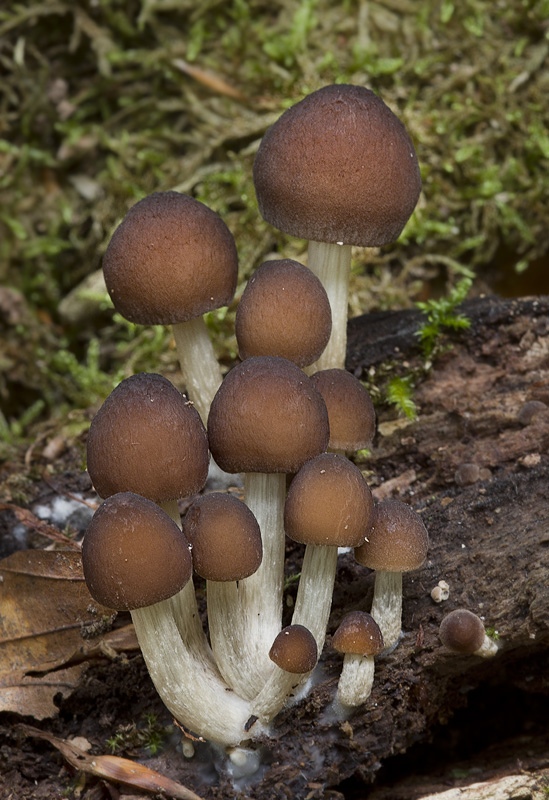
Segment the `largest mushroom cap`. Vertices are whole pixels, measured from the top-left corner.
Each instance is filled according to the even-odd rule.
[[[396,240],[416,205],[421,188],[420,172],[413,144],[403,124],[378,96],[364,87],[349,85],[331,85],[316,91],[286,111],[266,132],[255,159],[253,175],[260,212],[271,225],[288,234],[313,241],[364,246],[381,246]]]
[[[106,400],[91,424],[87,444],[87,469],[99,496],[106,497],[119,492],[131,491],[158,502],[195,494],[203,488],[207,478],[209,460],[207,436],[199,415],[190,402],[163,376],[153,373],[139,373],[121,382]]]
[[[308,378],[295,364],[283,358],[266,356],[258,356],[247,359],[228,373],[213,400],[208,420],[208,434],[211,452],[218,465],[227,472],[284,473],[296,473],[304,463],[326,449],[329,437],[328,415],[325,403]]]
[[[191,576],[192,564],[189,546],[183,534],[173,520],[152,501],[129,492],[115,495],[104,502],[96,512],[87,530],[82,547],[82,559],[85,578],[91,594],[97,601],[108,607],[120,610],[131,610],[155,604],[172,596],[182,589]]]
[[[103,258],[103,269],[106,285],[115,307],[126,319],[139,324],[178,324],[230,303],[236,288],[238,261],[234,238],[222,219],[213,211],[198,201],[186,195],[171,191],[151,194],[132,207],[114,233]]]

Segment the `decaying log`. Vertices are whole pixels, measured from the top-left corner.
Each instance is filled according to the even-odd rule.
[[[420,414],[415,422],[403,422],[390,412],[381,412],[372,457],[364,467],[376,495],[396,494],[415,506],[429,529],[431,541],[427,563],[420,571],[404,576],[403,638],[394,653],[378,660],[372,697],[349,720],[336,721],[330,709],[342,660],[327,644],[319,672],[319,681],[305,700],[278,716],[272,738],[264,742],[270,766],[261,779],[247,785],[246,796],[273,800],[286,797],[315,798],[342,797],[329,789],[352,777],[366,787],[393,756],[432,739],[435,730],[451,731],[455,711],[467,704],[468,695],[478,687],[491,686],[548,697],[549,691],[549,438],[549,298],[506,301],[491,297],[469,302],[465,308],[473,326],[453,342],[453,348],[438,359],[429,375],[415,390]],[[414,333],[420,323],[417,312],[361,317],[350,323],[348,368],[360,376],[387,357],[414,365],[421,358]],[[456,607],[467,607],[481,616],[487,627],[498,631],[500,652],[494,659],[452,655],[441,645],[437,633],[442,616]],[[330,628],[333,633],[343,614],[354,609],[369,610],[374,576],[347,554],[340,557]],[[429,594],[442,578],[450,585],[450,599],[437,605]],[[218,788],[218,796],[230,796],[229,780]],[[493,708],[494,725],[502,725],[501,709]],[[544,753],[549,752],[549,732],[546,741],[535,740]],[[509,766],[509,774],[516,773],[516,761]]]

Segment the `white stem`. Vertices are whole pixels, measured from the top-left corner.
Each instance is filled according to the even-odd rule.
[[[268,654],[272,644],[282,627],[282,602],[284,571],[285,537],[283,519],[286,479],[285,474],[250,473],[245,476],[245,501],[257,519],[262,534],[263,554],[262,562],[256,573],[238,583],[238,595],[242,620],[243,639],[234,642],[235,658],[240,658],[240,653],[244,653],[244,660],[240,661],[239,676],[235,676],[235,690],[250,698],[256,696],[275,667]]]
[[[299,624],[308,628],[316,639],[319,656],[322,651],[324,644],[331,607],[334,582],[336,573],[338,548],[334,546],[325,546],[307,545],[305,552],[292,621],[292,624]]]
[[[176,624],[173,611],[178,606],[170,599],[154,605],[132,611],[131,615],[142,652],[149,672],[158,692],[168,709],[183,726],[212,741],[224,745],[235,745],[262,732],[258,722],[247,731],[251,713],[251,705],[229,689],[211,661],[203,659],[202,639],[192,635],[196,628],[193,621]]]
[[[370,696],[373,684],[375,664],[374,666],[374,656],[368,656],[352,654],[346,654],[344,658],[342,671],[338,683],[337,699],[342,706],[348,706],[352,707],[360,705]]]
[[[475,651],[474,655],[479,656],[484,658],[488,658],[492,657],[496,655],[499,649],[496,643],[485,634],[484,640],[480,648],[476,651]]]
[[[397,643],[401,633],[402,597],[402,572],[396,572],[376,571],[371,615],[377,623],[382,633],[384,644],[384,652],[391,650]]]
[[[172,329],[185,384],[189,398],[193,403],[198,411],[205,426],[206,425],[211,402],[221,383],[222,378],[220,368],[203,317],[197,317],[186,322],[173,325]]]
[[[286,701],[291,694],[298,690],[311,673],[302,674],[290,673],[282,669],[276,665],[272,664],[273,669],[263,688],[252,703],[252,713],[262,721],[267,723],[273,719],[283,707]]]
[[[309,241],[307,266],[315,273],[322,283],[327,293],[330,303],[332,314],[332,330],[330,339],[326,348],[314,366],[315,370],[334,368],[345,368],[347,334],[348,294],[352,245],[333,244]]]
[[[208,625],[211,644],[215,659],[220,672],[227,683],[243,697],[250,697],[247,676],[242,668],[246,658],[246,649],[244,623],[241,607],[237,582],[233,581],[223,582],[207,581],[207,589]]]

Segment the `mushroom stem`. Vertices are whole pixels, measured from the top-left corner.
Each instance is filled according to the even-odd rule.
[[[185,726],[214,742],[224,745],[235,745],[250,737],[246,727],[251,715],[251,705],[229,689],[210,660],[204,661],[202,639],[195,635],[197,630],[194,621],[178,615],[177,624],[174,617],[178,609],[178,595],[168,600],[144,608],[133,610],[131,614],[140,646],[152,680],[163,701],[172,714]],[[252,735],[256,735],[260,732],[255,726]]]
[[[206,424],[212,399],[220,386],[222,378],[220,368],[203,317],[197,317],[188,321],[172,325],[172,329],[188,396],[197,409],[204,424]]]
[[[319,655],[322,652],[331,608],[333,588],[336,574],[338,548],[334,546],[307,545],[305,551],[294,611],[292,618],[292,624],[300,624],[308,628],[315,638]]]
[[[272,670],[271,674],[255,699],[252,703],[252,713],[265,723],[269,722],[280,712],[289,696],[298,689],[307,679],[311,673],[299,674],[288,672],[275,665],[271,664]]]
[[[292,619],[292,625],[302,625],[310,630],[316,640],[318,653],[321,653],[324,644],[330,611],[337,564],[338,547],[332,546],[306,545],[296,602]],[[281,710],[292,691],[305,683],[310,673],[299,675],[287,672],[276,667],[253,702],[253,713],[263,720],[269,721]]]
[[[377,623],[382,633],[384,644],[384,653],[392,650],[397,643],[401,633],[402,597],[402,573],[378,570],[375,575],[374,593],[371,610],[371,615]]]
[[[472,654],[484,658],[488,658],[492,657],[496,655],[498,651],[498,646],[486,633],[484,639],[480,648]]]
[[[254,574],[238,582],[238,603],[241,620],[235,635],[228,637],[225,629],[226,647],[233,650],[231,655],[224,653],[224,669],[232,668],[232,674],[227,678],[235,690],[248,698],[254,697],[259,693],[274,668],[268,654],[273,641],[281,629],[285,544],[283,513],[285,497],[286,476],[282,473],[246,473],[245,478],[245,501],[257,519],[262,534],[263,552],[262,564]]]
[[[344,656],[342,671],[339,680],[336,698],[342,706],[354,707],[364,703],[371,693],[374,677],[375,664],[373,655],[361,655],[348,653]]]
[[[243,662],[246,658],[246,653],[244,629],[238,586],[237,581],[207,581],[206,585],[209,635],[216,663],[221,674],[228,684],[242,696],[251,699],[252,695],[249,688],[248,676],[243,673]]]
[[[349,245],[309,241],[307,266],[319,278],[325,289],[329,299],[332,313],[332,331],[328,345],[314,366],[313,370],[319,370],[331,368],[344,368],[345,364],[347,333],[348,299],[348,292],[352,247]]]

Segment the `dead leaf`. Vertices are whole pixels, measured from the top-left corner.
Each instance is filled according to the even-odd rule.
[[[143,765],[125,758],[113,756],[97,756],[89,755],[74,744],[54,736],[44,731],[25,725],[19,725],[19,729],[29,736],[45,739],[61,752],[65,759],[76,769],[101,778],[153,793],[161,793],[179,800],[202,800],[199,796],[182,785]]]
[[[217,75],[192,65],[180,58],[175,58],[172,62],[175,67],[215,92],[226,96],[241,102],[246,102],[247,98],[243,94]]]
[[[59,552],[36,550],[16,552],[0,562],[0,710],[8,710],[42,719],[58,712],[52,698],[58,693],[66,695],[77,685],[85,666],[68,662],[81,662],[88,652],[98,645],[98,641],[86,641],[81,634],[91,627],[100,628],[103,620],[111,620],[113,612],[95,603],[88,591],[83,578],[80,553],[68,551]]]

